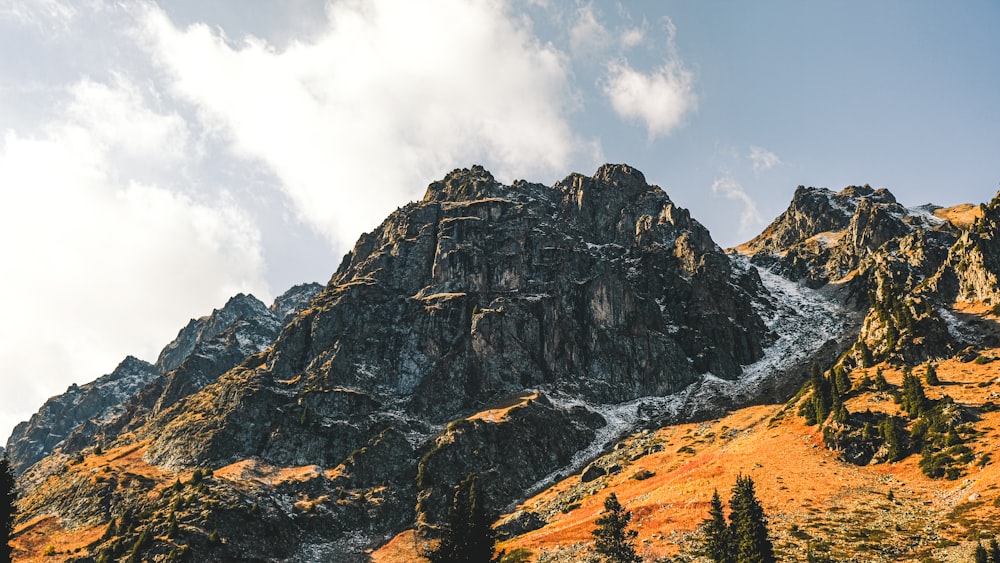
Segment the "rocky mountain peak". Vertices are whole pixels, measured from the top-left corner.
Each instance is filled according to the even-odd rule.
[[[495,196],[499,185],[490,172],[480,165],[474,165],[470,168],[456,169],[448,173],[444,179],[431,183],[428,187],[422,202],[441,201],[470,201]]]
[[[281,326],[287,325],[295,315],[302,311],[323,288],[322,284],[314,283],[307,283],[293,286],[276,298],[269,309],[278,319]]]

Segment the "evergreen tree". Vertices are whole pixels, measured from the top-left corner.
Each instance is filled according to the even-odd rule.
[[[1000,545],[995,537],[990,540],[989,545],[989,558],[992,563],[1000,563]]]
[[[710,507],[709,518],[704,521],[704,529],[706,537],[706,552],[709,558],[715,563],[734,563],[729,530],[724,517],[722,503],[717,490],[713,494]]]
[[[628,525],[632,517],[631,513],[625,510],[619,502],[615,494],[611,492],[606,499],[604,505],[604,510],[601,515],[596,521],[597,527],[592,533],[595,538],[595,549],[604,559],[607,563],[641,563],[641,558],[636,554],[633,542],[638,533],[634,530],[629,530]]]
[[[485,507],[485,503],[479,492],[479,483],[476,477],[472,475],[469,487],[469,500],[470,510],[469,514],[468,557],[469,562],[479,562],[486,563],[493,559],[496,538],[491,524],[494,519]]]
[[[16,483],[7,458],[3,456],[0,460],[0,563],[7,563],[11,561],[12,555],[12,549],[9,543],[11,539],[16,508],[15,503],[17,495],[16,488]]]
[[[754,484],[751,478],[738,475],[730,501],[730,535],[735,553],[735,563],[772,563],[776,561],[773,551],[773,546],[768,537],[767,520],[763,509],[755,495]]]
[[[901,404],[902,408],[907,411],[908,416],[912,419],[917,417],[926,411],[928,404],[928,400],[924,392],[923,387],[918,378],[910,373],[906,373],[903,378]]]
[[[849,375],[846,369],[842,366],[839,366],[834,369],[834,385],[837,395],[843,395],[849,392],[853,386]]]
[[[426,557],[433,563],[487,563],[492,560],[495,541],[495,536],[490,523],[491,521],[480,496],[477,476],[471,475],[456,486],[444,530],[444,534],[438,546]]]
[[[887,462],[893,462],[902,459],[904,453],[903,432],[904,430],[902,421],[899,417],[893,416],[889,416],[882,421],[879,426],[879,430],[887,449]]]
[[[933,386],[940,385],[940,381],[938,378],[935,365],[929,362],[928,362],[926,366],[925,380],[927,384]]]

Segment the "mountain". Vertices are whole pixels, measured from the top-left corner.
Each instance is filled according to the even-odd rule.
[[[741,407],[809,398],[799,390],[814,364],[838,373],[968,354],[989,344],[992,319],[983,312],[997,268],[993,242],[1000,202],[973,208],[904,208],[888,191],[854,186],[839,192],[799,187],[788,210],[757,238],[729,252],[714,243],[706,229],[631,166],[603,165],[591,178],[575,173],[549,187],[521,180],[505,186],[480,167],[454,171],[428,187],[423,200],[402,207],[358,241],[328,282],[304,308],[252,305],[255,322],[192,322],[160,356],[158,366],[174,366],[119,403],[115,414],[63,440],[64,453],[49,455],[22,476],[22,512],[16,545],[26,554],[52,546],[70,559],[358,561],[439,533],[456,483],[477,473],[486,505],[499,512],[536,495],[556,494],[568,482],[607,483],[627,465],[601,455],[633,447],[619,438],[633,434],[656,436],[681,424],[718,419]],[[526,505],[500,521],[508,541],[558,522],[583,496],[545,512]],[[652,455],[664,442],[646,440],[637,448]],[[247,336],[271,330],[271,339]]]
[[[28,420],[17,425],[8,441],[6,449],[11,466],[16,474],[23,474],[34,464],[55,451],[66,457],[110,438],[94,441],[104,427],[120,430],[121,422],[134,416],[141,397],[155,397],[157,402],[151,406],[170,404],[180,397],[197,390],[250,355],[264,349],[272,343],[281,327],[281,320],[292,310],[304,308],[321,287],[317,283],[294,287],[277,299],[271,309],[252,296],[240,294],[207,316],[192,320],[160,354],[156,366],[129,356],[111,373],[84,385],[72,385],[65,393],[51,398]]]

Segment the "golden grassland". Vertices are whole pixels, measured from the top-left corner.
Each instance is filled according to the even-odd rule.
[[[994,535],[1000,514],[1000,464],[970,464],[962,477],[953,481],[926,478],[919,468],[919,454],[895,463],[858,466],[838,460],[836,453],[824,448],[820,426],[807,426],[792,405],[767,405],[741,409],[717,420],[664,427],[650,435],[629,437],[624,446],[608,454],[623,466],[621,471],[584,485],[576,474],[522,503],[518,508],[554,515],[545,527],[499,544],[501,550],[527,549],[536,555],[588,543],[605,498],[613,491],[632,514],[639,553],[649,560],[691,551],[700,538],[695,528],[706,518],[711,494],[717,489],[725,501],[738,473],[753,478],[758,496],[767,513],[777,552],[783,560],[803,560],[807,549],[839,559],[882,561],[968,561],[977,539]],[[988,401],[1000,402],[1000,362],[978,363],[950,359],[936,364],[941,385],[926,388],[931,400],[947,394],[963,405],[977,407]],[[427,547],[409,530],[373,554],[375,562],[420,561],[419,552]],[[978,460],[1000,445],[1000,413],[986,412],[975,425],[978,433],[970,444]],[[854,395],[845,405],[853,412],[867,409],[898,414],[899,410],[889,393],[868,392]],[[633,459],[615,452],[630,452],[629,441],[640,441],[659,450]],[[890,384],[901,384],[901,368],[879,366]],[[876,367],[852,373],[855,384],[866,375],[874,377]],[[985,358],[1000,357],[1000,349],[983,352]],[[924,368],[917,366],[913,373],[922,377]]]

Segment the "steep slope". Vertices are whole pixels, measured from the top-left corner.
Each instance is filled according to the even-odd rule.
[[[87,549],[116,558],[143,533],[160,538],[140,548],[144,558],[160,561],[183,549],[207,558],[273,558],[350,560],[416,521],[433,528],[453,484],[471,472],[481,473],[488,501],[498,507],[524,496],[526,488],[629,427],[607,419],[607,405],[669,395],[697,382],[734,380],[775,339],[761,315],[775,309],[754,268],[734,266],[704,228],[630,166],[606,165],[590,178],[575,174],[550,187],[524,182],[503,186],[480,167],[456,171],[429,186],[424,200],[404,207],[362,238],[312,305],[292,320],[268,351],[251,357],[200,390],[156,411],[113,441],[40,485],[33,506],[83,526],[116,521],[115,531]],[[111,451],[133,453],[157,469],[134,472],[143,479],[127,479],[114,470],[100,483],[66,487],[71,475],[84,475]],[[198,501],[212,510],[183,509],[183,524],[172,538],[163,536],[182,511],[166,490],[173,480],[204,466],[215,470],[207,480],[200,469]],[[251,536],[260,525],[277,539],[263,546]],[[81,516],[79,495],[103,500]],[[148,516],[140,524],[121,527],[140,511]]]
[[[121,404],[160,374],[155,366],[133,357],[129,356],[118,365],[113,372],[84,385],[72,385],[62,394],[51,398],[28,420],[17,425],[7,443],[6,450],[11,467],[15,474],[21,474],[29,467],[51,453],[78,426],[88,420],[103,421],[120,414]]]
[[[282,326],[279,320],[306,306],[319,290],[318,283],[294,287],[277,299],[270,309],[254,297],[241,294],[230,299],[225,306],[204,317],[192,320],[161,353],[155,366],[129,356],[113,372],[87,384],[71,386],[66,393],[50,398],[31,419],[17,426],[8,441],[9,460],[15,473],[22,474],[41,459],[58,450],[62,459],[93,445],[112,441],[128,423],[134,424],[142,408],[158,410],[199,389],[250,355],[261,351],[273,342]]]
[[[607,495],[613,491],[633,516],[631,527],[640,533],[636,545],[647,562],[676,556],[698,558],[702,544],[698,527],[707,518],[712,491],[718,490],[725,499],[738,473],[751,476],[768,516],[779,560],[805,560],[807,552],[841,561],[971,561],[976,540],[996,535],[995,520],[1000,514],[1000,468],[994,459],[1000,416],[992,402],[997,396],[996,367],[948,358],[936,365],[941,384],[927,389],[929,400],[950,394],[961,407],[978,413],[968,446],[972,452],[963,477],[953,480],[931,479],[921,470],[920,455],[912,454],[896,462],[858,465],[843,459],[848,452],[826,449],[822,427],[806,425],[796,413],[798,399],[786,405],[769,405],[738,410],[717,419],[635,432],[578,474],[572,475],[524,502],[500,519],[496,527],[504,541],[499,546],[509,552],[520,549],[531,552],[531,559],[554,563],[586,560],[592,549],[591,531]],[[900,413],[889,392],[856,387],[846,403],[851,412]],[[421,561],[419,539],[407,533],[375,554],[375,562]],[[886,364],[850,373],[856,383],[881,371],[892,390],[902,386],[903,370]],[[1000,349],[981,350],[983,357],[1000,357]]]

